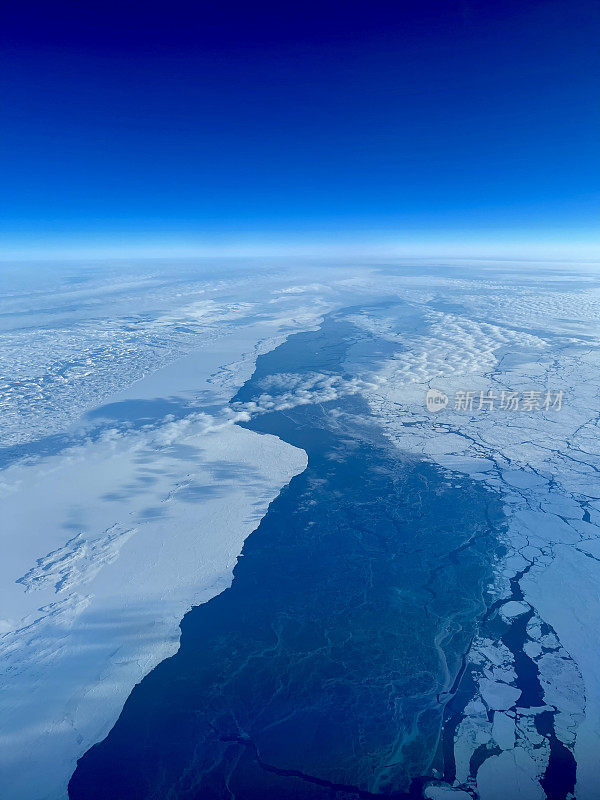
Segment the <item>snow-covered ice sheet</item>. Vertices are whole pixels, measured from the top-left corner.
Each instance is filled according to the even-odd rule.
[[[203,420],[190,420],[183,432],[157,431],[156,437],[136,434],[113,440],[108,437],[51,459],[37,470],[15,469],[7,478],[17,486],[4,500],[3,523],[14,544],[0,566],[4,636],[0,641],[3,689],[1,698],[0,775],[12,798],[61,797],[78,756],[108,732],[131,688],[160,661],[177,649],[180,620],[192,604],[202,603],[227,586],[241,546],[282,486],[305,467],[305,456],[272,437],[260,437],[232,425],[212,431]]]

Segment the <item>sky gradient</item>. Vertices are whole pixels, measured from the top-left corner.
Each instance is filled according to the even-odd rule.
[[[5,258],[74,255],[157,255],[232,252],[395,250],[402,254],[592,256],[599,253],[600,77],[600,6],[595,2],[450,2],[282,3],[279,10],[263,4],[143,3],[14,4],[3,13],[2,232]]]

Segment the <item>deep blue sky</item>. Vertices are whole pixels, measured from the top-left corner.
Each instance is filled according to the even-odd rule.
[[[105,250],[174,252],[178,249],[283,244],[399,243],[426,252],[428,245],[474,253],[481,242],[559,242],[574,249],[598,239],[600,140],[600,6],[599,2],[527,1],[365,2],[239,3],[121,2],[29,3],[25,0],[5,10],[0,24],[3,52],[2,228],[9,255]]]

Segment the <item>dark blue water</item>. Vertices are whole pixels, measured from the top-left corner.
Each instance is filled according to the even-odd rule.
[[[386,440],[363,399],[356,395],[257,416],[246,427],[261,433],[273,433],[308,452],[308,468],[280,492],[255,532],[246,541],[230,589],[185,615],[179,653],[162,663],[135,688],[109,736],[83,756],[68,788],[72,800],[155,798],[266,800],[419,796],[423,776],[443,774],[442,716],[477,624],[486,609],[486,589],[497,548],[497,531],[502,519],[500,498],[480,485],[453,477],[452,487],[434,465],[403,455]],[[256,371],[234,400],[241,403],[256,399],[277,376],[317,372],[341,377],[357,345],[364,350],[365,335],[338,316],[331,316],[317,332],[299,334],[258,360]]]

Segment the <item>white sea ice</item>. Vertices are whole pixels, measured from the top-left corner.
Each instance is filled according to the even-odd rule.
[[[179,622],[191,605],[204,602],[227,587],[241,547],[283,485],[306,466],[305,454],[270,436],[261,436],[232,425],[212,432],[192,422],[183,433],[161,446],[150,435],[134,433],[115,440],[88,443],[40,463],[35,471],[23,466],[8,471],[15,488],[3,501],[3,521],[11,546],[0,566],[2,609],[11,628],[0,640],[0,674],[4,688],[0,697],[0,784],[10,788],[11,800],[63,797],[77,757],[108,732],[133,686],[155,665],[178,649]]]

